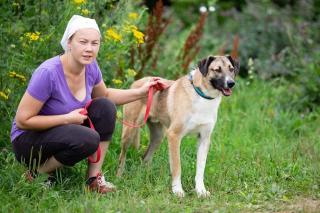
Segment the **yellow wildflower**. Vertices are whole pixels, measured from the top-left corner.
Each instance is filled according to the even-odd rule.
[[[137,19],[138,18],[138,14],[133,12],[131,13],[129,13],[128,17],[133,20]]]
[[[17,79],[21,81],[22,82],[26,82],[26,77],[20,74],[15,73],[17,72],[12,71],[10,72],[9,73],[9,77]]]
[[[9,77],[15,78],[14,77],[16,76],[16,72],[12,71],[10,72],[9,73]]]
[[[86,3],[86,0],[73,0],[73,1],[76,5],[80,5]]]
[[[124,31],[126,32],[130,32],[128,33],[132,32],[137,42],[137,43],[141,44],[144,43],[144,34],[138,30],[138,28],[134,25],[127,25],[125,26],[124,27]]]
[[[4,93],[6,92],[0,91],[0,97],[4,99],[4,100],[8,100],[9,96]]]
[[[136,27],[134,25],[130,25],[126,23],[126,25],[123,25],[121,31],[122,31],[126,33],[131,33],[131,31],[132,27]]]
[[[23,82],[27,81],[26,80],[26,77],[22,75],[18,74],[17,73],[16,78]]]
[[[86,16],[90,13],[88,9],[83,9],[81,10],[82,14]]]
[[[125,26],[124,27],[124,31],[128,32],[132,32],[134,30],[138,30],[138,29],[135,25],[129,24]]]
[[[40,36],[40,32],[36,31],[38,32],[29,32],[25,33],[25,36],[31,41],[37,41],[38,40]]]
[[[137,73],[136,72],[134,69],[127,69],[127,73],[128,77],[132,77],[136,76]]]
[[[144,34],[138,30],[134,29],[132,29],[133,34],[136,39],[136,41],[140,44],[144,43]]]
[[[122,41],[122,36],[115,31],[114,29],[110,28],[106,31],[105,37],[108,39],[111,39],[115,41]]]
[[[121,85],[123,83],[122,80],[118,79],[113,79],[112,82],[116,85]]]

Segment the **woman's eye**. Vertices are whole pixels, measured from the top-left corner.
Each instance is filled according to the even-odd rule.
[[[86,44],[86,41],[80,41],[81,44]]]

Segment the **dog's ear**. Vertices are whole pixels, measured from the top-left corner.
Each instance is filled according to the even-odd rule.
[[[238,74],[240,70],[240,63],[238,59],[233,59],[230,55],[226,55],[226,56],[229,60],[234,68],[235,74]]]
[[[199,69],[203,76],[206,76],[208,72],[208,68],[211,63],[211,62],[215,60],[215,57],[211,56],[209,56],[205,59],[202,59],[199,63],[198,61],[198,65]]]

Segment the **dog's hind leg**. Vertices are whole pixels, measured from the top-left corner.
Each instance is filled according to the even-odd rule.
[[[150,163],[155,152],[159,147],[162,141],[164,134],[164,127],[160,122],[156,122],[158,123],[148,121],[148,125],[150,133],[150,142],[148,148],[145,153],[143,159],[144,162],[146,163]]]
[[[121,148],[121,152],[119,158],[119,162],[117,171],[116,176],[120,177],[121,176],[122,176],[124,170],[126,158],[126,153],[128,148],[130,144],[129,143],[125,143],[123,144],[122,144]]]
[[[127,126],[124,123],[123,126],[121,141],[121,152],[119,158],[119,163],[116,175],[121,176],[124,170],[126,157],[127,149],[131,146],[129,145],[134,144],[136,148],[138,148],[140,143],[140,128],[136,128]],[[133,103],[125,105],[124,108],[124,118],[127,122],[131,122],[135,124],[139,124],[141,123],[143,119],[143,115],[142,111],[146,109],[145,108],[141,102],[133,102]]]
[[[137,140],[140,140],[140,129],[138,128],[132,128],[123,126],[122,140],[121,145],[121,152],[119,158],[119,163],[116,175],[119,177],[122,175],[124,170],[126,158],[126,154],[128,149],[133,142]]]

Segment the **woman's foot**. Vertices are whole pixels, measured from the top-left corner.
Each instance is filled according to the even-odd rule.
[[[106,181],[104,177],[101,173],[99,173],[94,177],[90,177],[86,182],[87,186],[90,191],[95,191],[101,194],[105,194],[109,192],[114,192],[116,191],[116,187],[111,183]]]

